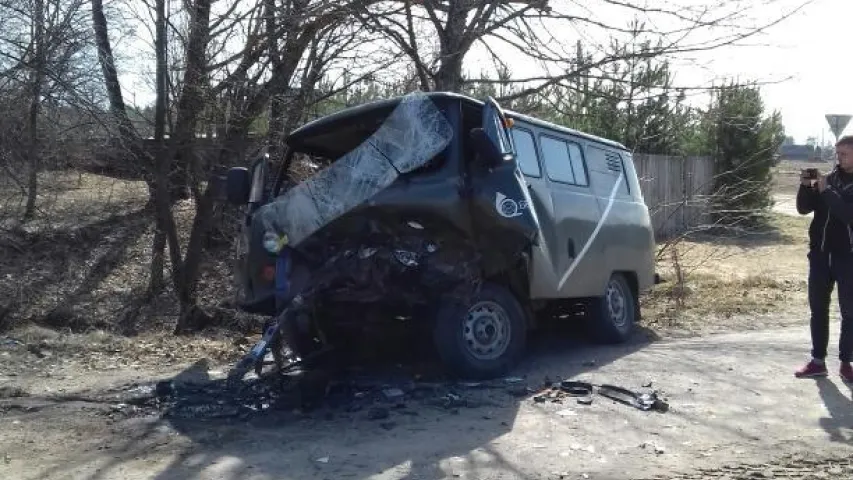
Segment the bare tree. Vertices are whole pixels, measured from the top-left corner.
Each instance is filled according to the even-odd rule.
[[[151,161],[142,149],[142,139],[129,118],[117,71],[115,57],[113,53],[111,41],[108,34],[108,26],[102,0],[91,0],[92,25],[105,87],[108,95],[110,112],[118,127],[118,134],[120,139],[131,154],[134,160],[142,163],[150,169]]]
[[[156,96],[154,126],[154,138],[160,163],[165,162],[164,156],[166,151],[165,138],[168,92],[167,81],[168,77],[167,67],[168,63],[167,52],[167,20],[165,4],[165,0],[156,0],[156,36],[155,40],[156,60]],[[158,217],[157,226],[152,246],[152,254],[149,289],[149,295],[153,295],[161,290],[165,286],[164,276],[166,238],[166,230]]]
[[[90,30],[85,21],[85,0],[33,0],[26,2],[1,0],[0,11],[4,27],[0,32],[0,74],[2,95],[8,97],[19,96],[26,99],[27,111],[24,117],[26,124],[19,157],[25,160],[27,176],[26,203],[23,218],[27,221],[35,216],[38,196],[38,174],[42,169],[43,159],[48,153],[45,147],[56,143],[57,138],[49,138],[45,136],[51,127],[47,120],[68,122],[70,117],[58,112],[71,107],[83,112],[90,107],[89,96],[91,63],[87,57],[91,55]]]
[[[673,55],[708,50],[735,44],[755,36],[799,10],[787,11],[761,23],[750,19],[748,13],[756,4],[743,0],[716,0],[703,5],[682,7],[668,2],[642,2],[630,0],[598,0],[590,4],[571,1],[527,0],[488,1],[484,0],[402,0],[360,4],[356,15],[366,25],[383,35],[409,57],[417,73],[421,89],[461,91],[465,83],[465,57],[477,48],[500,67],[508,67],[506,58],[512,56],[536,62],[543,73],[514,78],[513,82],[528,85],[510,98],[519,98],[596,68],[632,57]],[[636,29],[627,24],[623,26],[614,19],[628,16],[639,22],[642,37],[658,47],[652,50],[629,51],[616,54],[601,48],[592,62],[584,62],[582,71],[573,60],[574,54],[571,50],[574,40],[592,36],[636,35]],[[598,17],[595,11],[607,12]],[[663,23],[669,28],[653,26]]]
[[[44,25],[45,19],[44,0],[34,0],[33,10],[32,42],[33,46],[32,61],[32,75],[31,92],[28,125],[28,140],[29,144],[28,155],[30,170],[28,182],[28,194],[24,218],[29,220],[35,213],[35,209],[37,196],[38,174],[40,170],[38,128],[38,119],[40,112],[45,64],[45,44]]]
[[[360,33],[360,27],[353,28],[347,13],[355,2],[341,2],[302,0],[269,1],[247,4],[234,0],[224,3],[207,0],[192,0],[181,14],[186,26],[166,15],[159,1],[155,5],[157,73],[157,104],[155,110],[155,139],[168,129],[170,139],[157,152],[156,159],[145,158],[142,164],[149,173],[159,232],[155,237],[151,290],[158,287],[163,261],[164,244],[168,246],[173,286],[182,308],[176,331],[185,331],[204,324],[208,316],[196,304],[196,287],[200,273],[205,241],[211,227],[216,184],[209,182],[211,169],[244,156],[253,124],[272,111],[272,136],[280,139],[283,132],[295,125],[307,104],[317,98],[315,87],[320,80],[327,79],[334,60],[344,56]],[[94,22],[106,84],[110,91],[111,109],[123,126],[121,135],[127,144],[139,144],[140,137],[128,120],[112,55],[101,0],[92,0]],[[197,135],[204,125],[216,111],[226,111],[227,115],[213,115],[221,122],[216,129],[223,134],[217,159],[204,159],[199,156]],[[181,197],[185,186],[191,195],[195,209],[187,244],[181,243],[172,203]],[[176,93],[172,115],[163,114],[170,110],[164,71],[166,52],[174,52],[177,44],[182,46],[179,76],[170,85]],[[163,25],[174,34],[167,39]],[[162,118],[175,119],[167,127]]]
[[[266,1],[249,24],[244,48],[236,58],[236,67],[224,71],[218,84],[209,86],[213,94],[229,91],[235,102],[229,106],[231,113],[216,164],[224,164],[228,159],[241,158],[245,153],[247,136],[253,123],[268,109],[271,101],[283,95],[292,99],[284,108],[287,117],[298,120],[325,67],[346,50],[346,39],[352,37],[341,33],[347,27],[347,13],[355,2],[302,1],[288,0],[279,3]],[[214,191],[211,182],[202,190],[200,186],[206,172],[196,157],[190,157],[191,186],[196,207],[196,212],[181,271],[180,287],[176,284],[183,311],[175,330],[184,331],[206,322],[206,316],[197,308],[195,291],[199,276],[204,242],[211,225]],[[279,135],[279,129],[294,126],[280,123],[282,116],[277,114],[273,127]],[[173,264],[179,259],[174,251],[171,255]],[[280,102],[275,109],[283,108]]]

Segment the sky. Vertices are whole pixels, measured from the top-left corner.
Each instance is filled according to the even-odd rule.
[[[749,21],[753,25],[764,25],[801,6],[800,10],[755,37],[748,39],[746,44],[716,49],[694,55],[690,58],[679,56],[672,60],[675,70],[675,85],[688,87],[707,86],[714,82],[720,84],[725,77],[760,82],[766,112],[780,111],[787,134],[799,143],[805,143],[808,137],[815,137],[819,143],[835,141],[824,114],[853,114],[853,61],[843,59],[853,35],[853,0],[813,0],[803,7],[806,0],[753,0]],[[613,17],[622,15],[621,21],[627,23],[633,13],[623,8],[602,12],[595,8],[596,17],[612,25],[620,21]],[[671,4],[682,6],[712,3],[705,0],[672,0]],[[663,17],[651,17],[657,27],[664,30],[672,28]],[[703,106],[707,106],[707,96],[700,96],[693,100]],[[844,133],[853,134],[853,120]],[[570,38],[578,36],[576,32],[569,31],[565,34]],[[701,42],[701,36],[691,42]],[[650,6],[656,2],[645,0]],[[640,0],[633,4],[642,4],[644,0]]]
[[[853,61],[843,59],[853,32],[853,0],[812,0],[802,10],[750,41],[751,45],[731,47],[698,54],[691,58],[681,57],[674,60],[676,85],[693,87],[707,85],[724,77],[760,81],[767,111],[777,110],[781,113],[787,134],[799,143],[804,143],[808,137],[815,137],[819,143],[832,142],[834,138],[824,116],[828,113],[853,113]],[[756,25],[777,17],[784,11],[809,0],[754,0],[751,15]],[[631,13],[624,9],[612,8],[607,11],[606,2],[563,0],[572,1],[589,15],[612,24],[628,21]],[[127,70],[125,85],[132,103],[144,104],[154,100],[149,74],[143,79]],[[572,50],[578,33],[565,28],[567,49]],[[674,5],[700,5],[709,3],[704,0],[671,0]],[[136,67],[151,71],[154,65],[140,66],[136,56]],[[524,65],[523,59],[513,59],[514,65]],[[638,0],[633,4],[653,3],[648,0]],[[845,133],[853,134],[853,121]],[[145,45],[137,43],[137,48],[150,49]],[[523,67],[512,72],[527,73]],[[498,51],[510,57],[518,54]],[[661,29],[668,26],[657,24]]]
[[[853,60],[848,57],[848,46],[853,36],[853,0],[817,0],[802,11],[771,30],[761,41],[770,45],[751,47],[742,50],[732,49],[732,55],[715,58],[712,63],[719,71],[735,75],[739,73],[744,77],[790,79],[776,84],[769,84],[762,87],[766,108],[780,110],[787,133],[800,143],[805,142],[807,137],[814,136],[820,142],[822,138],[827,142],[833,141],[834,137],[824,116],[829,113],[853,114]],[[844,132],[853,135],[853,121]]]

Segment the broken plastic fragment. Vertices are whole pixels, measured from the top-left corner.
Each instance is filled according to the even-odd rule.
[[[396,260],[405,266],[410,267],[414,267],[418,265],[418,257],[416,253],[404,250],[395,250],[394,253]]]
[[[405,96],[376,132],[359,146],[307,180],[299,184],[260,209],[259,216],[266,230],[287,235],[290,246],[296,246],[322,227],[361,204],[392,184],[400,175],[414,170],[424,165],[444,150],[452,139],[453,130],[442,113],[428,97],[420,92]]]

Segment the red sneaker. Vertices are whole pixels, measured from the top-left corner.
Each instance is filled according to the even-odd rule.
[[[827,369],[825,364],[818,364],[813,360],[795,372],[795,376],[798,378],[804,378],[823,377],[828,374]],[[850,371],[851,378],[853,378],[853,367]]]
[[[853,384],[853,367],[849,362],[841,363],[840,371],[839,373],[844,382]]]

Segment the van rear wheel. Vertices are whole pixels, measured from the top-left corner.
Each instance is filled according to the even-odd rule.
[[[595,339],[601,342],[613,344],[626,342],[632,334],[638,318],[639,306],[638,300],[626,277],[620,273],[614,273],[608,282],[603,296],[592,300],[592,322],[590,326]]]
[[[524,350],[526,339],[527,322],[524,311],[515,296],[507,289],[499,285],[486,283],[464,303],[450,298],[439,308],[434,329],[434,341],[440,358],[450,371],[457,376],[475,379],[484,379],[493,378],[504,374],[515,365]]]

